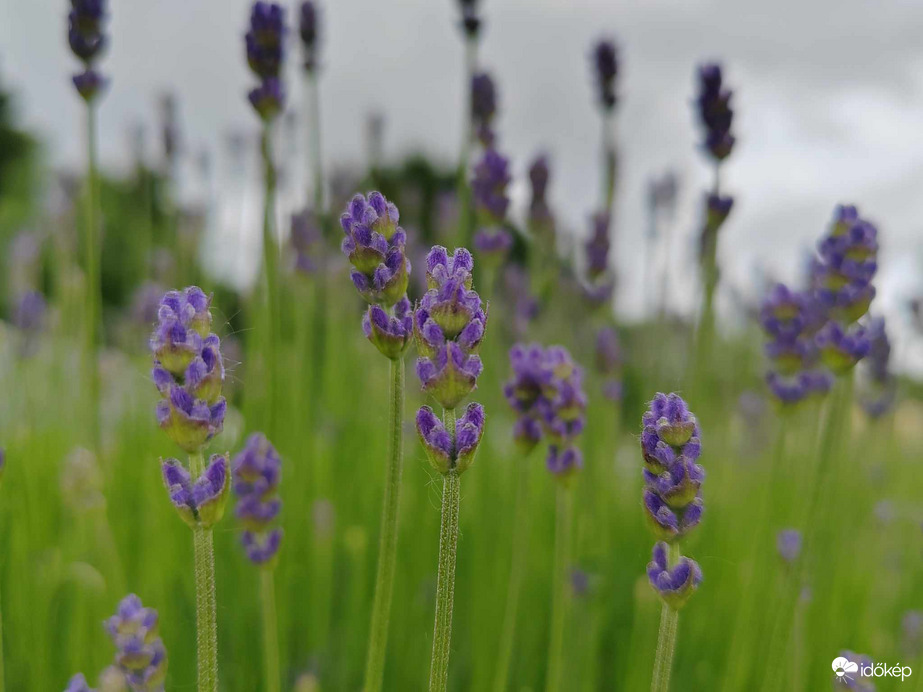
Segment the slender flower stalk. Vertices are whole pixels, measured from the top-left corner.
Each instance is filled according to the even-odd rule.
[[[482,365],[477,352],[485,333],[487,318],[487,307],[472,286],[473,259],[466,249],[458,248],[450,257],[444,247],[434,246],[427,257],[427,291],[417,305],[412,319],[419,355],[416,370],[424,391],[443,407],[443,415],[441,420],[429,406],[421,407],[416,416],[417,430],[431,465],[443,475],[443,486],[434,634],[429,687],[430,692],[444,692],[447,688],[451,641],[458,526],[460,506],[460,477],[473,463],[484,429],[484,408],[478,403],[469,403],[462,416],[456,420],[456,410],[462,400],[476,388]]]
[[[281,460],[275,449],[264,435],[255,432],[248,439],[243,450],[234,458],[232,465],[234,491],[238,499],[234,514],[243,527],[241,542],[248,559],[260,568],[260,593],[263,627],[265,689],[270,692],[277,692],[280,688],[280,677],[278,643],[278,629],[273,575],[283,531],[275,525],[282,504],[277,494],[281,475]]]
[[[0,692],[4,692],[5,688],[5,669],[3,647],[3,628],[2,605],[2,592],[0,592]],[[4,473],[6,464],[6,456],[5,449],[0,446],[0,481],[2,481],[2,477]]]
[[[219,339],[211,330],[210,300],[199,287],[190,287],[180,291],[171,291],[164,295],[158,311],[158,322],[150,342],[154,360],[152,379],[163,398],[157,405],[157,416],[160,426],[177,445],[188,453],[188,466],[173,458],[161,462],[164,483],[173,506],[193,532],[196,603],[198,692],[216,692],[218,688],[218,669],[215,571],[212,527],[222,518],[230,485],[229,463],[226,456],[213,455],[207,464],[203,453],[210,439],[222,429],[226,407],[221,391],[225,374]]]
[[[370,304],[362,320],[362,327],[366,337],[390,362],[388,463],[383,504],[379,554],[364,685],[365,692],[379,692],[383,680],[396,558],[403,452],[404,353],[412,337],[413,323],[409,301],[406,294],[411,267],[405,251],[406,233],[399,225],[399,210],[379,192],[372,192],[366,197],[360,194],[355,196],[339,220],[345,235],[341,248],[353,267],[351,278],[359,294]]]
[[[613,39],[602,39],[594,46],[593,55],[594,76],[596,81],[597,95],[601,116],[601,158],[602,166],[600,208],[600,214],[611,215],[614,201],[617,175],[617,153],[614,139],[615,113],[618,97],[616,85],[619,72],[618,49]]]
[[[657,393],[642,420],[641,448],[645,467],[643,472],[645,481],[644,504],[649,524],[660,541],[654,546],[652,559],[647,568],[649,581],[663,602],[651,687],[652,692],[668,692],[678,624],[678,612],[702,582],[702,572],[695,560],[680,556],[678,540],[701,521],[703,509],[701,494],[704,471],[696,462],[701,452],[700,431],[696,418],[679,395]]]
[[[68,16],[68,38],[71,51],[83,64],[84,71],[73,76],[73,84],[86,105],[86,144],[87,158],[85,212],[83,235],[85,298],[83,369],[89,401],[87,408],[89,435],[95,449],[99,450],[101,441],[100,386],[98,359],[102,317],[102,303],[100,273],[101,252],[100,241],[100,219],[97,160],[97,101],[108,81],[93,67],[108,43],[103,28],[107,15],[107,3],[103,0],[71,0],[71,10]]]
[[[266,310],[265,352],[264,357],[267,412],[267,420],[276,426],[280,405],[279,348],[281,337],[281,326],[278,264],[280,248],[277,240],[275,212],[277,177],[273,154],[273,124],[284,108],[285,95],[281,79],[284,60],[285,19],[284,10],[280,5],[258,1],[252,7],[248,32],[245,36],[246,58],[252,71],[261,83],[249,92],[249,101],[262,121],[261,146],[264,184],[263,245],[263,271],[265,284]]]
[[[480,34],[483,24],[483,20],[478,11],[479,0],[458,0],[461,16],[460,26],[464,39],[465,60],[464,60],[465,110],[466,115],[459,159],[457,188],[460,208],[459,229],[459,239],[462,245],[467,245],[473,237],[474,216],[472,206],[472,198],[468,170],[474,145],[476,128],[476,117],[475,109],[477,105],[474,87],[475,76],[478,68],[478,54]]]

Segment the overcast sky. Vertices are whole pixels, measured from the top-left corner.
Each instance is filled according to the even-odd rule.
[[[558,214],[578,233],[586,233],[597,191],[599,123],[594,106],[588,50],[604,34],[618,39],[622,61],[618,131],[623,167],[615,257],[622,271],[619,311],[629,316],[638,314],[643,288],[637,268],[644,226],[644,189],[650,176],[672,167],[682,176],[683,194],[677,224],[677,301],[689,308],[695,268],[678,264],[690,252],[702,191],[710,179],[706,163],[696,149],[699,133],[691,108],[696,63],[719,58],[735,94],[737,147],[724,172],[725,188],[738,199],[731,218],[722,231],[720,253],[726,283],[753,292],[758,271],[793,281],[837,202],[851,202],[879,226],[883,246],[878,304],[903,338],[897,347],[901,359],[923,368],[921,341],[910,342],[900,304],[923,285],[923,4],[914,0],[779,0],[759,3],[729,0],[483,0],[486,24],[481,61],[498,78],[501,110],[498,124],[501,148],[512,157],[520,195],[524,195],[526,166],[536,151],[549,151],[553,162],[552,198]],[[387,116],[386,156],[421,148],[451,162],[456,155],[461,132],[462,52],[453,0],[331,0],[324,5],[323,88],[324,149],[327,160],[363,159],[363,125],[370,108]],[[102,67],[114,80],[101,108],[103,165],[125,164],[128,123],[142,120],[153,129],[157,94],[169,87],[179,95],[186,143],[220,152],[224,132],[256,130],[245,96],[251,81],[244,62],[242,37],[249,12],[245,0],[116,0],[111,3],[111,46]],[[18,93],[22,118],[47,141],[53,162],[69,166],[80,163],[80,105],[68,82],[75,65],[65,42],[66,0],[0,0],[0,68],[4,82]],[[217,185],[224,219],[241,192]],[[300,106],[297,84],[292,85],[292,104]]]

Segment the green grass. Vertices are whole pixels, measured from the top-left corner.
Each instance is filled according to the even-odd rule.
[[[700,561],[706,580],[680,615],[673,690],[826,690],[831,680],[830,662],[844,647],[870,654],[874,660],[911,665],[923,677],[923,661],[902,649],[900,621],[904,611],[922,606],[922,504],[923,404],[907,399],[895,414],[872,425],[854,408],[850,437],[841,441],[826,478],[816,478],[821,404],[782,418],[771,411],[751,428],[737,412],[737,397],[746,388],[760,389],[759,336],[748,332],[730,342],[717,342],[706,369],[687,384],[683,374],[691,337],[651,323],[626,331],[626,399],[621,410],[602,398],[589,349],[594,318],[566,313],[568,296],[533,327],[536,340],[567,345],[587,368],[589,420],[582,442],[586,467],[573,483],[573,565],[591,574],[589,591],[569,598],[563,681],[567,690],[648,689],[661,607],[644,574],[654,541],[643,519],[641,465],[636,436],[644,404],[657,390],[681,390],[703,426],[706,512],[700,527],[682,545],[682,552]],[[107,351],[102,360],[105,444],[99,463],[105,508],[80,510],[62,492],[61,475],[67,454],[87,437],[80,427],[86,401],[78,383],[79,346],[62,318],[33,359],[19,360],[15,331],[0,331],[0,439],[8,454],[0,495],[0,573],[7,690],[62,690],[69,676],[81,670],[91,679],[112,660],[113,648],[100,624],[129,590],[158,610],[170,660],[167,690],[193,689],[195,679],[195,609],[191,534],[170,506],[160,477],[159,456],[181,456],[156,425],[148,356]],[[228,372],[237,392],[225,431],[209,449],[236,452],[248,431],[273,427],[283,462],[283,541],[276,577],[283,690],[305,672],[314,672],[323,690],[359,690],[364,669],[386,466],[388,403],[388,364],[360,334],[361,305],[344,270],[331,277],[323,388],[311,381],[312,285],[285,288],[282,370],[287,387],[279,420],[268,422],[260,398],[262,339],[248,326],[260,321],[247,309],[234,329],[247,342],[245,362]],[[510,675],[510,690],[542,690],[547,663],[554,535],[554,490],[541,449],[524,460],[511,443],[512,416],[500,393],[508,371],[502,300],[496,300],[484,348],[485,372],[473,397],[487,408],[487,429],[477,460],[463,480],[449,689],[492,689],[512,550],[513,500],[519,475],[528,463],[528,547]],[[429,467],[412,427],[413,414],[423,401],[413,369],[413,350],[408,356],[405,455],[397,565],[384,689],[426,689],[432,641],[442,479]],[[255,691],[263,684],[259,571],[244,559],[231,512],[215,529],[221,687],[226,690]],[[789,526],[805,528],[805,508],[815,487],[821,487],[814,548],[786,570],[775,552],[776,531]],[[895,516],[888,524],[874,517],[877,502],[890,500]],[[217,332],[224,337],[233,329],[219,324],[230,308],[216,303]],[[773,453],[780,424],[786,428],[784,455]],[[802,585],[810,588],[810,600],[798,601]]]

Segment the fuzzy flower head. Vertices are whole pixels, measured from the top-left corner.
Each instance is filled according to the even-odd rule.
[[[392,360],[400,358],[404,353],[412,338],[413,332],[413,320],[411,304],[409,300],[405,295],[394,307],[391,314],[379,305],[371,305],[364,316],[362,324],[363,332],[370,342],[374,344],[382,354]]]
[[[155,385],[163,397],[157,405],[157,416],[159,424],[182,449],[191,453],[200,451],[213,436],[222,430],[227,401],[221,395],[225,373],[219,338],[210,332],[211,325],[210,300],[200,288],[192,286],[180,291],[169,291],[162,297],[158,311],[158,321],[150,341],[154,362],[152,377]]]
[[[285,27],[285,10],[281,5],[260,0],[252,5],[248,30],[245,36],[245,42],[248,65],[254,74],[262,80],[280,77],[283,58]]]
[[[229,487],[229,473],[227,456],[221,455],[213,455],[208,465],[197,479],[193,479],[189,471],[177,460],[172,458],[162,461],[162,476],[171,501],[181,518],[192,528],[199,527],[210,528],[220,521],[224,514]]]
[[[663,542],[658,542],[653,549],[652,561],[648,564],[647,571],[649,580],[652,586],[664,602],[674,610],[680,610],[696,590],[702,581],[702,572],[697,562],[687,557],[680,557],[676,564],[670,566],[668,562],[668,545]]]
[[[254,564],[261,565],[272,564],[281,542],[282,530],[275,524],[282,506],[278,494],[278,487],[281,476],[281,459],[274,447],[262,433],[254,433],[248,439],[243,450],[235,457],[232,464],[235,493],[238,499],[235,515],[244,529],[241,540],[247,556]]]
[[[142,692],[154,692],[162,689],[167,670],[167,653],[159,634],[158,613],[153,609],[144,607],[139,597],[131,593],[119,603],[116,613],[104,623],[105,628],[116,648],[116,665],[121,669],[130,688]]]
[[[475,387],[483,366],[477,352],[484,335],[487,322],[487,307],[472,286],[473,259],[467,249],[459,248],[450,257],[443,246],[434,246],[427,257],[427,291],[418,303],[413,315],[413,326],[420,355],[416,368],[425,392],[430,393],[445,409],[454,409]]]
[[[471,183],[472,192],[479,222],[482,227],[501,226],[505,221],[510,201],[507,188],[511,180],[509,168],[509,160],[492,147],[486,149],[481,159],[475,166],[473,179]]]
[[[71,9],[68,15],[68,42],[72,52],[84,64],[84,71],[73,76],[73,82],[77,91],[86,103],[90,103],[101,93],[106,81],[93,67],[105,48],[107,40],[104,30],[104,24],[107,17],[107,0],[71,0]]]
[[[839,322],[830,321],[817,333],[816,344],[820,350],[822,362],[836,375],[842,375],[848,373],[863,358],[870,352],[871,344],[867,329],[861,326],[853,326],[845,329]]]
[[[700,433],[698,423],[684,401],[675,393],[668,395],[657,393],[642,419],[641,447],[645,466],[643,473],[645,482],[644,505],[651,528],[660,540],[673,541],[698,524],[704,507],[701,498],[701,489],[705,475],[704,470],[697,462],[701,452]]]
[[[443,475],[453,470],[459,475],[469,468],[473,462],[484,430],[485,416],[483,407],[477,403],[470,403],[466,408],[464,414],[455,422],[454,435],[435,414],[430,406],[424,406],[417,412],[416,425],[419,436],[432,466]]]
[[[698,70],[699,94],[696,101],[697,112],[705,133],[703,148],[717,162],[724,160],[731,152],[736,140],[731,132],[733,113],[730,105],[732,92],[724,87],[721,65],[714,63],[701,65]]]
[[[474,132],[483,147],[490,147],[494,144],[495,136],[493,130],[493,121],[497,111],[497,93],[494,79],[486,72],[479,72],[472,76],[471,85],[471,109],[472,125]]]
[[[367,198],[360,194],[355,195],[340,220],[345,236],[341,245],[342,250],[353,266],[351,277],[360,295],[372,304],[379,304],[389,307],[394,305],[406,295],[411,266],[405,252],[406,236],[404,229],[398,225],[399,217],[398,209],[379,192],[371,192]]]
[[[601,106],[607,111],[613,110],[617,102],[616,85],[616,79],[618,75],[618,54],[615,42],[606,38],[597,42],[593,51],[593,61],[598,100]]]
[[[517,420],[514,430],[514,437],[521,450],[526,453],[536,446],[543,436],[543,431],[538,418],[538,403],[551,384],[553,373],[545,366],[544,349],[538,344],[516,344],[510,349],[509,356],[512,375],[505,384],[503,390],[508,403],[517,415]]]
[[[312,71],[317,67],[320,30],[320,21],[318,5],[312,0],[305,0],[300,4],[299,17],[299,34],[303,49],[305,70]]]
[[[819,244],[819,260],[813,267],[815,292],[819,301],[830,317],[846,325],[853,323],[866,314],[875,295],[875,288],[872,281],[877,271],[878,237],[877,227],[860,217],[855,207],[841,206],[836,209],[829,233]]]

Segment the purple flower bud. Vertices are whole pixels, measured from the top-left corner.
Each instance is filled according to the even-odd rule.
[[[856,321],[866,313],[875,294],[875,289],[871,282],[877,270],[877,228],[859,217],[856,207],[837,207],[829,234],[819,244],[819,259],[814,262],[812,269],[812,284],[820,304],[832,318],[848,324]]]
[[[482,363],[479,356],[466,354],[456,341],[450,341],[438,349],[433,358],[425,357],[418,359],[416,369],[424,391],[430,394],[446,409],[454,409],[469,394],[476,388],[477,378],[482,370]]]
[[[454,438],[429,406],[424,406],[417,412],[416,423],[418,432],[431,465],[439,472],[445,474],[454,469],[460,475],[472,464],[483,433],[485,419],[483,407],[475,402],[467,406],[463,416],[456,421]]]
[[[213,455],[208,465],[199,477],[194,482],[189,472],[178,460],[170,458],[162,462],[162,472],[164,481],[172,503],[182,519],[191,527],[201,526],[208,529],[213,526],[223,517],[229,486],[230,488],[227,457],[220,455]]]
[[[167,654],[158,631],[158,615],[154,609],[144,607],[139,597],[131,593],[119,603],[116,614],[109,618],[104,625],[116,648],[116,663],[124,674],[130,688],[134,690],[161,690],[167,671]]]
[[[362,323],[364,334],[378,348],[381,353],[390,359],[394,360],[401,357],[410,341],[413,333],[413,318],[409,299],[405,297],[393,307],[393,316],[380,306],[376,305],[369,306]]]
[[[378,192],[371,192],[367,198],[359,194],[353,197],[340,221],[345,234],[341,248],[355,269],[351,276],[360,294],[370,303],[392,306],[406,295],[411,265],[405,254],[406,233],[398,224],[399,214],[397,207]]]
[[[582,453],[577,447],[567,447],[563,449],[552,443],[549,447],[546,465],[548,469],[555,477],[564,481],[577,471],[583,468],[583,464]]]
[[[705,64],[698,69],[699,93],[696,103],[698,114],[705,131],[704,147],[716,162],[720,162],[730,154],[735,141],[731,131],[733,112],[730,106],[732,92],[723,88],[722,68],[717,64]]]
[[[488,72],[480,72],[472,76],[471,85],[471,107],[472,125],[483,146],[488,147],[493,146],[494,136],[491,128],[494,117],[497,111],[497,95],[494,81]]]
[[[257,1],[252,5],[249,28],[245,36],[246,51],[248,64],[256,76],[263,80],[270,78],[279,78],[282,66],[285,33],[284,10],[279,4]]]
[[[82,72],[76,74],[72,77],[72,81],[78,93],[85,102],[90,103],[96,99],[108,85],[108,79],[103,76],[97,71],[91,68],[88,68]]]
[[[299,22],[299,33],[302,43],[305,67],[309,72],[317,67],[317,56],[319,40],[319,11],[316,3],[311,0],[306,0],[300,5]]]
[[[594,47],[593,54],[598,100],[604,109],[610,111],[616,106],[617,96],[614,84],[618,74],[618,60],[617,49],[613,40],[604,39],[599,41]]]
[[[312,273],[317,269],[316,258],[319,253],[323,252],[322,237],[319,220],[313,209],[305,209],[291,216],[290,234],[291,244],[296,253],[295,268],[299,273],[306,274]]]
[[[845,329],[838,322],[830,321],[817,333],[816,343],[821,353],[821,357],[825,365],[835,374],[840,375],[850,371],[858,361],[868,355],[871,345],[867,331],[864,327],[856,325]]]
[[[275,556],[281,542],[281,531],[273,526],[281,508],[281,501],[278,497],[278,486],[281,476],[281,459],[274,447],[262,433],[254,433],[248,439],[243,449],[233,460],[234,491],[238,498],[235,515],[244,529],[242,543],[249,560],[256,564],[265,564]]]
[[[706,232],[713,234],[719,230],[728,217],[733,207],[734,199],[729,196],[723,196],[710,193],[706,197]]]
[[[70,679],[64,692],[95,692],[88,684],[85,677],[82,673],[78,673]]]
[[[511,178],[509,171],[509,160],[492,148],[487,148],[479,162],[475,165],[473,178],[471,182],[472,193],[479,220],[482,226],[501,226],[505,219],[510,200],[507,191]]]
[[[802,546],[802,535],[800,531],[796,529],[786,529],[779,531],[777,538],[777,547],[780,557],[787,563],[791,564],[799,557]]]
[[[285,93],[281,81],[273,76],[265,79],[256,87],[248,92],[248,99],[255,110],[264,121],[269,121],[275,118],[283,109],[285,100]]]
[[[103,24],[106,18],[106,2],[102,0],[71,0],[71,10],[68,15],[68,41],[72,52],[77,57],[89,68],[100,55],[106,44],[106,37],[103,31]]]
[[[584,246],[587,260],[587,276],[592,280],[597,278],[606,272],[609,267],[609,255],[611,244],[609,235],[610,217],[607,212],[601,212],[594,215],[592,220],[593,232],[591,237]]]
[[[702,580],[702,573],[698,564],[692,559],[685,557],[680,557],[677,563],[671,567],[668,563],[668,545],[663,542],[658,542],[653,549],[652,561],[648,565],[647,570],[649,581],[665,603],[673,609],[677,611],[682,608],[698,587]]]
[[[478,0],[458,0],[462,14],[461,26],[466,35],[469,40],[474,40],[477,38],[482,22],[477,13],[477,8]]]
[[[473,244],[480,257],[492,266],[497,266],[503,263],[513,245],[513,238],[507,229],[499,228],[486,228],[480,229],[474,234]]]

